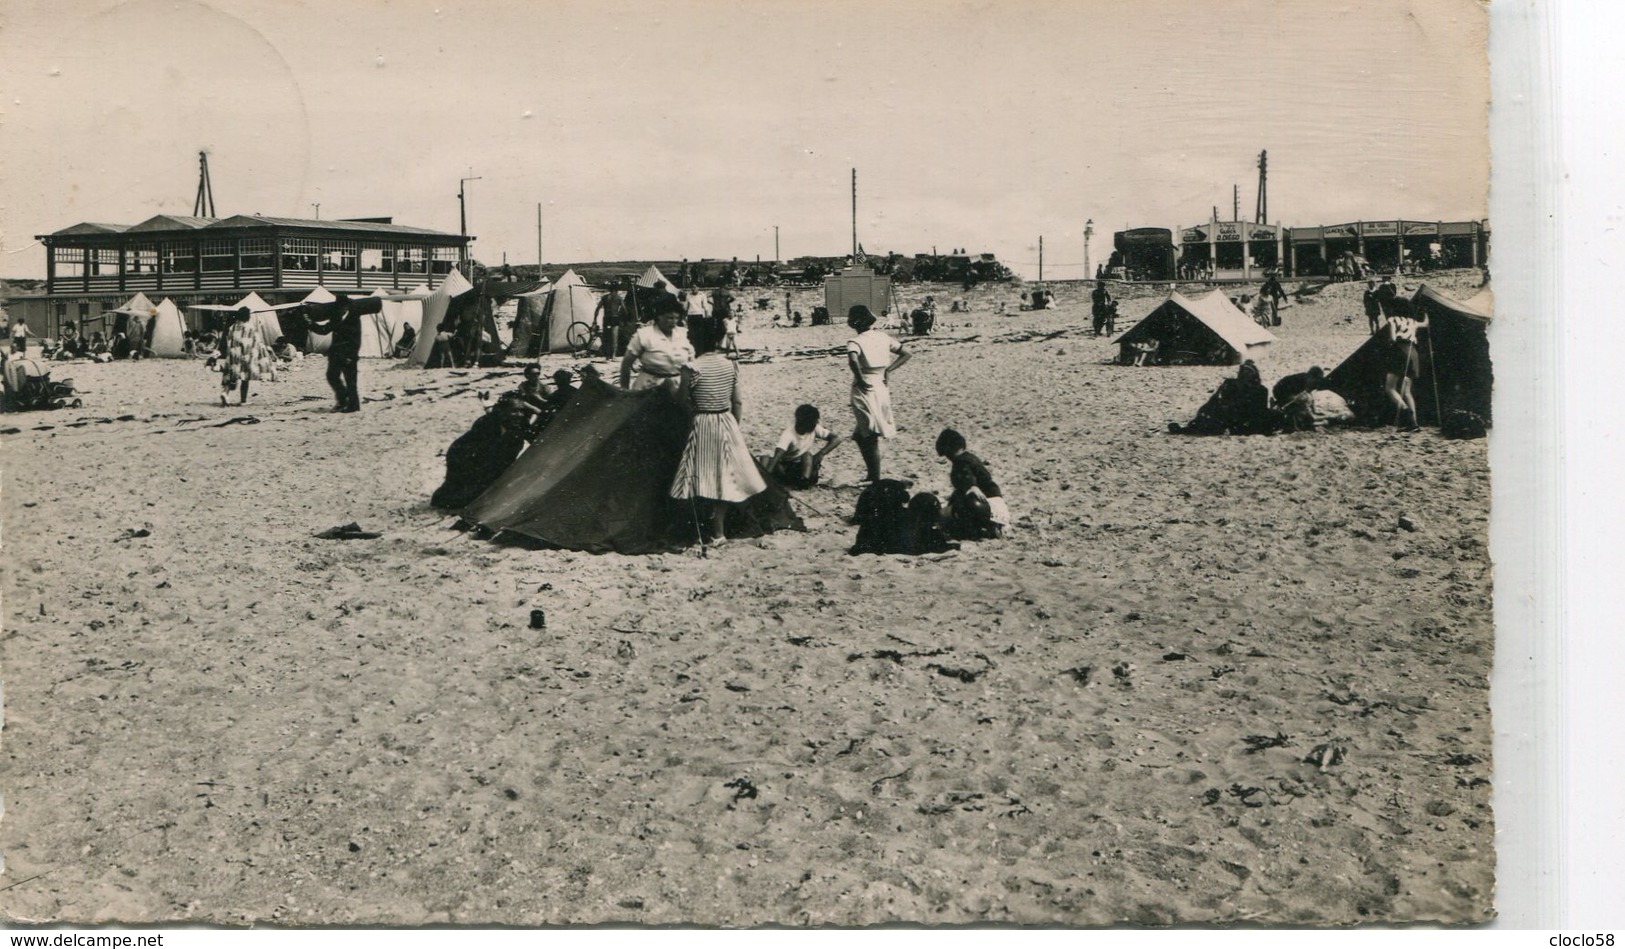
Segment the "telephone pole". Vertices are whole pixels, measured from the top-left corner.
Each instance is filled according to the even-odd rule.
[[[200,178],[194,204],[193,217],[215,217],[216,215],[206,151],[199,151]]]
[[[775,263],[780,263],[782,260],[780,253],[779,234],[780,230],[779,225],[774,225],[775,239],[775,255],[774,257]]]
[[[855,262],[858,254],[857,221],[857,174],[854,166],[851,173],[852,232],[852,254]]]
[[[465,183],[471,181],[482,180],[480,176],[471,176],[459,179],[459,191],[458,195],[460,218],[460,234],[465,237],[468,235],[466,217],[466,204]]]
[[[1262,224],[1268,224],[1267,204],[1267,150],[1261,150],[1257,165],[1259,172],[1257,198],[1257,202],[1255,210],[1255,223]]]
[[[1038,280],[1043,281],[1044,252],[1044,240],[1041,234],[1038,240]]]

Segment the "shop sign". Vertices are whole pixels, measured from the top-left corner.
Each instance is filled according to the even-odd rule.
[[[1362,225],[1362,233],[1366,236],[1396,236],[1398,232],[1398,222],[1387,221],[1385,222],[1367,222]]]

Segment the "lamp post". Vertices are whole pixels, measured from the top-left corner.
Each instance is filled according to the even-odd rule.
[[[1090,242],[1093,232],[1093,224],[1092,219],[1087,219],[1083,234],[1085,242],[1085,279],[1092,279],[1094,274],[1090,266]]]

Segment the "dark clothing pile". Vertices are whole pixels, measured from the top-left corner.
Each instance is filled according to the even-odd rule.
[[[942,505],[934,494],[923,492],[910,497],[907,484],[893,479],[881,479],[870,484],[859,496],[854,517],[859,529],[856,541],[849,553],[855,555],[864,553],[917,555],[958,550],[958,545],[950,541],[943,529]]]

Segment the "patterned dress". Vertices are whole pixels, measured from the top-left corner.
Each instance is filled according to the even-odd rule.
[[[244,381],[256,381],[273,377],[275,365],[274,357],[264,340],[258,326],[251,320],[247,322],[232,322],[227,331],[226,358],[222,366],[222,387],[228,389],[235,388]]]
[[[734,388],[737,384],[738,364],[715,351],[698,358],[689,365],[695,374],[691,390],[695,413],[690,434],[669,494],[675,499],[698,497],[728,502],[741,502],[765,490],[767,486],[758,469],[731,409]]]

